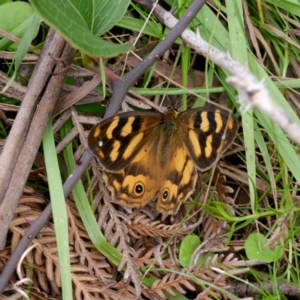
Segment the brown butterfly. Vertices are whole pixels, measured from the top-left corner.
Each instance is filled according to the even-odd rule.
[[[157,211],[166,214],[175,214],[178,210],[180,201],[188,198],[194,192],[197,176],[197,169],[203,172],[211,167],[219,159],[221,154],[230,146],[236,135],[238,127],[238,121],[229,112],[209,106],[190,110],[180,113],[173,109],[167,109],[164,114],[153,112],[126,112],[104,120],[91,129],[88,138],[88,145],[100,162],[104,170],[104,178],[114,200],[128,207],[140,207],[145,205],[151,200],[157,198]]]

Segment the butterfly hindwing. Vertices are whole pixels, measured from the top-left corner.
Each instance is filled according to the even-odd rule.
[[[154,139],[160,122],[163,116],[162,114],[151,112],[126,112],[104,120],[94,127],[92,129],[89,134],[88,141],[89,146],[98,158],[102,166],[107,170],[116,172],[126,167],[134,158],[140,150],[149,140]]]
[[[140,151],[133,160],[129,163],[127,167],[115,173],[104,171],[104,178],[106,183],[112,194],[112,198],[118,202],[128,207],[140,207],[146,205],[151,200],[156,197],[157,193],[158,193],[157,178],[160,172],[160,168],[156,161],[153,160],[155,156],[148,154],[150,148],[151,150],[154,145],[148,142]]]
[[[210,108],[192,109],[184,112],[178,115],[178,128],[180,136],[190,156],[200,171],[204,171],[210,168],[219,158],[222,153],[227,150],[233,141],[236,135],[238,127],[237,120],[227,111],[208,107]]]
[[[157,199],[157,210],[165,214],[175,214],[179,207],[180,201],[185,200],[191,195],[194,190],[196,182],[197,176],[195,165],[183,145],[175,148],[172,154],[170,152],[170,159],[168,162],[168,168],[165,168],[163,174]]]

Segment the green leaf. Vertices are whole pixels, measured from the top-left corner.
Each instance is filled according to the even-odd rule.
[[[290,13],[294,15],[300,16],[300,5],[298,0],[279,0],[281,1],[275,0],[267,0],[266,2],[272,3],[274,5],[282,8]]]
[[[130,2],[129,0],[88,0],[84,1],[76,0],[57,0],[53,1],[41,0],[30,0],[33,6],[41,17],[51,26],[55,29],[71,44],[76,48],[91,56],[100,57],[112,57],[120,53],[129,51],[133,47],[126,45],[120,45],[109,42],[99,38],[98,36],[106,32],[116,24],[122,17],[125,13]]]
[[[192,256],[194,252],[200,244],[200,239],[198,236],[192,235],[187,235],[182,241],[180,246],[179,259],[180,264],[184,267],[188,267],[189,266],[191,262],[190,261]]]
[[[12,0],[0,0],[0,5],[7,3],[12,2]]]
[[[4,30],[21,39],[27,30],[31,23],[34,14],[34,10],[32,8],[28,3],[16,1],[17,2],[8,3],[1,5],[0,14],[0,28]],[[0,50],[7,50],[12,44],[14,49],[18,48],[16,44],[10,40],[6,38],[2,38],[0,41]],[[33,39],[37,34],[38,30],[36,30],[34,34]],[[32,41],[30,39],[29,43]]]
[[[10,32],[27,19],[32,15],[33,15],[34,11],[31,6],[27,3],[26,2],[16,1],[17,2],[12,2],[3,4],[1,5],[0,14],[0,28],[8,32]]]
[[[250,235],[249,236],[245,242],[245,248],[247,257],[252,260],[261,260],[267,262],[273,262],[277,260],[282,257],[283,253],[283,251],[281,245],[277,245],[274,250],[271,250],[269,246],[265,247],[266,242],[266,238],[265,236],[261,234],[254,233]]]
[[[262,155],[264,158],[264,159],[266,166],[266,170],[267,170],[270,183],[271,186],[274,199],[276,199],[277,198],[276,185],[275,177],[272,164],[272,161],[268,151],[266,143],[262,134],[256,122],[254,125],[254,129],[255,139]]]
[[[138,32],[141,32],[142,28],[143,30],[143,34],[146,34],[154,37],[161,38],[162,38],[162,25],[157,23],[152,22],[154,21],[150,21],[145,25],[145,21],[140,19],[124,16],[119,22],[118,20],[117,26]]]
[[[3,90],[4,91],[9,87],[14,80],[16,76],[18,70],[27,52],[31,42],[37,34],[40,23],[40,19],[37,14],[33,14],[30,18],[30,23],[28,27],[21,40],[21,41],[14,58],[15,65],[15,69],[13,74]]]
[[[54,221],[56,238],[57,242],[59,262],[63,294],[63,299],[72,299],[72,286],[71,273],[69,249],[68,222],[67,210],[66,209],[65,200],[57,157],[51,121],[49,121],[43,137],[43,145],[48,181],[53,215]]]
[[[227,0],[226,3],[228,24],[229,34],[229,38],[230,52],[233,58],[243,64],[247,63],[247,44],[244,32],[243,22],[243,13],[242,2],[238,1]],[[243,131],[245,147],[247,149],[246,154],[247,172],[249,183],[249,188],[251,205],[254,210],[255,205],[256,175],[255,153],[254,136],[254,127],[253,112],[251,109],[246,112],[243,110],[241,114],[242,118]]]

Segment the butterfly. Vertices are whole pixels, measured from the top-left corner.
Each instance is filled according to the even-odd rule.
[[[104,170],[103,175],[106,184],[112,195],[113,200],[128,207],[140,207],[145,205],[153,199],[157,198],[156,207],[158,211],[164,214],[176,214],[182,199],[186,200],[194,191],[197,177],[197,169],[203,172],[209,169],[219,159],[221,154],[228,149],[237,134],[238,122],[234,116],[226,110],[222,110],[211,106],[193,109],[178,113],[176,109],[168,108],[164,114],[157,112],[146,112],[134,111],[122,113],[104,120],[92,128],[88,137],[88,145],[99,161]]]

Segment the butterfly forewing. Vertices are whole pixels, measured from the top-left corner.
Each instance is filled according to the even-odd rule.
[[[109,171],[116,172],[126,167],[134,158],[143,146],[150,140],[155,138],[163,115],[159,113],[147,112],[127,112],[107,119],[101,122],[92,129],[89,134],[88,141],[89,146],[97,157],[104,168]]]
[[[221,154],[226,151],[236,136],[238,125],[237,121],[228,111],[212,108],[204,108],[200,109],[192,109],[179,114],[178,119],[178,128],[180,137],[190,156],[200,171],[204,171],[208,169],[219,159]]]

